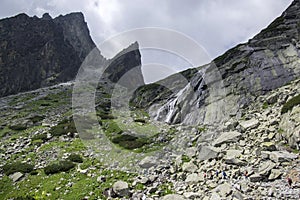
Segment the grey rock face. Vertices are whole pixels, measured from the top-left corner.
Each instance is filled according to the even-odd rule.
[[[0,83],[2,86],[0,92],[0,96],[8,95],[39,88],[45,86],[53,85],[57,83],[64,82],[74,79],[83,60],[92,49],[96,47],[91,38],[82,13],[72,13],[65,16],[60,16],[52,20],[50,16],[46,15],[42,18],[34,17],[30,17],[25,14],[20,14],[14,17],[4,19],[0,20]]]
[[[299,59],[300,51],[299,35],[300,11],[300,1],[294,1],[292,5],[277,19],[247,43],[236,46],[214,60],[210,65],[203,67],[204,71],[198,73],[194,73],[194,76],[188,80],[187,89],[176,93],[170,97],[159,99],[155,103],[150,109],[152,116],[156,116],[156,119],[170,123],[199,124],[211,124],[225,120],[230,117],[235,116],[239,116],[242,109],[247,107],[257,97],[300,77],[300,64]],[[153,92],[152,88],[145,88],[145,91],[150,90]],[[268,100],[271,102],[277,97],[275,97]],[[213,77],[219,74],[220,78]],[[142,104],[147,106],[147,102]]]
[[[2,86],[0,90],[0,96],[5,96],[31,90],[53,85],[64,82],[74,80],[80,67],[88,55],[93,51],[93,58],[87,62],[94,65],[98,69],[103,66],[107,66],[105,74],[102,78],[107,78],[114,83],[118,82],[122,76],[131,70],[131,76],[125,78],[130,81],[124,85],[130,88],[144,84],[141,68],[141,57],[138,44],[134,43],[119,53],[112,59],[108,60],[103,57],[92,40],[90,36],[87,24],[82,13],[72,13],[64,16],[61,15],[53,19],[49,14],[45,14],[42,18],[34,17],[30,17],[25,14],[21,14],[13,17],[0,20],[0,83]]]

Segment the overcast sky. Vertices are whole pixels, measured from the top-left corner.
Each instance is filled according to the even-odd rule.
[[[206,51],[210,58],[214,58],[230,48],[241,42],[245,42],[256,34],[265,27],[284,11],[293,0],[0,0],[0,18],[12,16],[24,12],[31,16],[36,15],[40,17],[43,13],[48,12],[52,17],[76,11],[80,11],[84,13],[87,22],[93,39],[98,44],[109,37],[120,32],[135,28],[150,27],[161,27],[175,30],[183,33],[197,41]],[[179,62],[172,70],[177,71],[189,67]],[[158,75],[164,76],[165,73],[163,69]],[[143,57],[147,57],[147,53],[142,53]]]

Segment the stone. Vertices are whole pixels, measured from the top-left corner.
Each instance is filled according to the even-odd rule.
[[[241,136],[241,133],[240,133],[236,131],[233,131],[229,132],[225,132],[220,135],[212,144],[214,145],[212,146],[220,146],[225,143],[229,143],[238,141]]]
[[[229,159],[236,158],[240,157],[242,153],[242,151],[238,150],[227,150],[226,152],[225,159]]]
[[[154,166],[158,165],[158,159],[156,157],[152,156],[149,156],[145,157],[145,158],[141,160],[139,164],[141,168],[150,168]]]
[[[232,187],[232,186],[227,183],[224,183],[220,185],[213,190],[213,191],[218,192],[221,196],[222,197],[226,197],[230,194],[231,194],[233,188]]]
[[[264,176],[268,175],[271,170],[277,165],[271,161],[265,161],[267,162],[262,162],[259,167],[258,169],[258,173],[263,176]]]
[[[234,199],[235,198],[238,200],[244,200],[245,198],[243,194],[239,191],[234,191],[232,195]]]
[[[215,192],[213,192],[210,198],[210,200],[221,200],[221,198],[219,194]]]
[[[24,176],[24,174],[20,172],[17,172],[13,173],[11,176],[10,174],[10,178],[11,178],[13,182],[17,182],[18,181]]]
[[[161,198],[161,200],[185,200],[185,199],[182,195],[174,194],[169,194]]]
[[[247,165],[247,163],[240,160],[241,159],[233,158],[225,158],[224,160],[226,164],[235,165],[239,166],[243,166]]]
[[[279,95],[278,93],[275,93],[273,94],[269,96],[268,96],[266,100],[268,104],[273,104],[277,102]]]
[[[198,156],[198,160],[203,161],[203,160],[214,159],[218,157],[218,153],[219,153],[218,149],[214,148],[216,147],[208,146],[200,146]]]
[[[268,180],[274,180],[280,178],[282,174],[281,170],[277,169],[272,169],[270,174],[268,178]]]
[[[123,181],[118,181],[114,183],[112,188],[113,190],[118,196],[123,197],[128,196],[129,194],[129,188],[128,183],[127,183]]]
[[[202,175],[198,175],[197,173],[193,173],[188,175],[187,176],[185,182],[189,184],[195,184],[201,181],[204,181],[204,176]]]
[[[256,174],[251,175],[249,178],[250,182],[258,182],[262,180],[262,179],[261,175],[256,173]]]
[[[198,167],[192,162],[185,162],[187,163],[183,163],[182,168],[183,171],[186,172],[192,172],[192,173],[197,171]]]
[[[272,151],[274,152],[270,152],[269,156],[271,160],[273,160],[275,162],[280,162],[291,161],[298,158],[298,155],[294,154],[295,153],[290,153],[286,151]]]
[[[201,197],[202,196],[201,193],[197,192],[186,192],[182,195],[187,199],[196,199]]]
[[[257,128],[259,125],[259,121],[256,119],[251,119],[249,120],[240,122],[240,127],[241,125],[242,129],[246,130],[251,129]]]
[[[269,151],[276,151],[277,150],[274,142],[263,142],[261,145],[261,147],[264,149],[262,150]]]

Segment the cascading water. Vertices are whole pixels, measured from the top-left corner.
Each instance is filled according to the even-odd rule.
[[[205,72],[206,68],[198,71],[192,79],[190,83],[189,83],[182,89],[172,98],[168,100],[168,102],[163,105],[158,109],[156,114],[154,118],[155,118],[155,120],[163,121],[167,123],[171,123],[182,122],[181,115],[184,111],[185,114],[191,111],[191,106],[195,105],[199,105],[199,104],[198,100],[205,99],[200,97],[202,95],[205,84],[203,76],[205,75]]]

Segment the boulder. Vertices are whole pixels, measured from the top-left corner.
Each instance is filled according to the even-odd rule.
[[[281,162],[290,161],[295,159],[298,158],[298,155],[294,154],[295,153],[290,153],[286,151],[272,151],[274,152],[270,152],[269,156],[271,160],[273,160],[275,162]]]
[[[182,165],[182,170],[186,172],[192,172],[192,173],[197,171],[198,167],[192,162],[187,162]]]
[[[269,151],[276,151],[277,150],[274,142],[263,142],[261,145],[261,147],[264,149],[262,150]]]
[[[158,165],[158,159],[156,157],[150,156],[149,156],[145,157],[145,158],[141,160],[139,164],[141,168],[150,168],[154,166]]]
[[[218,186],[218,187],[213,190],[213,191],[218,192],[221,196],[222,197],[226,197],[230,194],[231,194],[233,188],[232,187],[232,186],[227,183],[224,183]]]
[[[240,122],[240,127],[241,125],[242,129],[246,130],[251,129],[257,128],[259,125],[259,121],[256,119],[251,119],[249,120]]]
[[[256,174],[251,175],[249,178],[250,182],[258,182],[262,180],[262,179],[261,175],[256,173]]]
[[[281,177],[282,173],[281,170],[277,169],[272,169],[270,174],[268,178],[268,180],[274,180]]]
[[[218,153],[219,153],[218,149],[214,148],[216,147],[208,146],[200,146],[198,156],[198,160],[203,161],[203,160],[214,159],[218,157]]]
[[[174,194],[169,194],[161,198],[161,200],[185,200],[185,199],[182,195]]]
[[[113,190],[117,195],[121,197],[128,196],[129,194],[129,188],[128,183],[127,183],[123,181],[118,181],[114,183],[112,189],[113,187]]]
[[[11,176],[10,174],[10,178],[11,178],[13,182],[17,182],[18,181],[24,176],[24,174],[20,172],[17,172],[13,173]]]
[[[277,165],[271,161],[265,161],[267,162],[262,162],[259,167],[258,172],[261,176],[265,176],[269,174],[269,172]]]
[[[238,141],[241,136],[241,133],[240,133],[236,131],[232,131],[230,132],[225,132],[220,135],[213,143],[213,146],[220,146],[225,143],[229,143]]]
[[[201,181],[204,181],[204,177],[203,175],[199,175],[196,173],[191,173],[193,174],[189,174],[186,179],[185,182],[189,184],[195,184]]]

